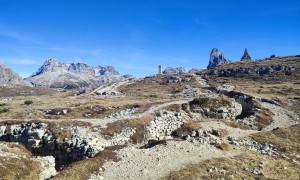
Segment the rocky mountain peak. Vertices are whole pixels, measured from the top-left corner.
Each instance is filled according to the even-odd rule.
[[[209,63],[207,67],[207,69],[211,69],[216,67],[217,66],[230,63],[230,61],[226,58],[225,54],[221,53],[220,53],[219,49],[215,48],[214,47],[212,51],[211,51]]]
[[[246,47],[243,55],[241,59],[241,61],[247,60],[251,60],[251,57],[248,52],[247,48]]]
[[[30,83],[24,80],[23,79],[23,78],[16,73],[11,70],[11,69],[1,62],[0,63],[0,86],[13,86],[17,85],[26,86],[33,86]]]
[[[56,60],[51,58],[46,60],[36,73],[26,79],[36,86],[55,87],[64,88],[66,87],[70,89],[73,88],[92,86],[98,86],[106,83],[115,82],[127,78],[122,76],[117,72],[113,66],[105,66],[107,67],[100,66],[94,67],[90,65],[83,63],[62,63]]]
[[[97,66],[96,69],[98,70],[97,72],[101,75],[120,75],[119,72],[117,72],[113,66],[104,66],[106,67],[101,66]]]

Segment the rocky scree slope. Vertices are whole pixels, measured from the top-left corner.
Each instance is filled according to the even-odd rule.
[[[0,86],[13,86],[17,85],[26,86],[31,86],[31,84],[30,83],[26,81],[16,73],[14,72],[4,64],[1,61],[0,64]]]
[[[64,88],[69,89],[82,87],[93,86],[99,86],[107,83],[119,81],[125,79],[125,76],[120,75],[112,66],[107,66],[105,67],[101,66],[93,67],[87,64],[81,63],[62,63],[54,59],[47,59],[44,63],[39,69],[38,71],[31,76],[26,79],[36,86],[40,86],[58,88]]]

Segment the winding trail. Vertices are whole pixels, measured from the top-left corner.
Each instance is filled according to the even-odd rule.
[[[117,89],[118,87],[129,83],[130,82],[135,82],[133,81],[137,79],[128,79],[121,81],[117,82],[107,85],[108,84],[104,85],[103,85],[99,87],[93,91],[88,94],[89,95],[91,95],[97,92],[99,92],[101,94],[104,92],[114,92],[119,93]]]
[[[158,111],[163,108],[171,105],[187,103],[189,101],[187,100],[181,100],[177,101],[169,102],[157,105],[154,105],[149,108],[149,109],[144,112],[136,114],[134,114],[130,116],[123,118],[125,117],[117,118],[110,118],[106,117],[101,119],[76,119],[77,121],[81,121],[88,122],[94,125],[103,127],[104,129],[106,126],[106,124],[114,122],[121,120],[127,120],[140,118],[153,114],[157,111]]]
[[[285,109],[279,106],[272,104],[264,102],[261,102],[261,105],[266,108],[270,110],[274,113],[273,121],[270,125],[263,129],[263,131],[270,131],[275,128],[279,127],[280,128],[285,128],[290,126],[296,123],[288,116],[289,112]]]

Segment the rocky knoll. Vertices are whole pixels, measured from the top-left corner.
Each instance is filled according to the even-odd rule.
[[[219,49],[215,48],[214,48],[211,53],[210,56],[209,65],[208,63],[207,69],[211,69],[221,65],[227,64],[231,63],[230,62],[223,53],[220,53]]]
[[[215,69],[211,71],[210,70],[210,75],[218,75],[223,77],[227,77],[234,76],[238,74],[271,74],[272,72],[279,71],[294,71],[296,70],[292,67],[286,66],[277,65],[275,66],[270,66],[254,67],[246,68],[228,69],[219,69],[221,70]]]
[[[105,67],[101,66],[93,67],[87,64],[83,63],[62,63],[54,59],[47,59],[44,63],[39,69],[38,71],[31,76],[26,79],[36,86],[40,86],[58,88],[64,88],[69,89],[82,87],[95,86],[99,86],[103,84],[119,81],[125,79],[125,77],[120,75],[112,66],[107,66]]]
[[[4,64],[0,62],[0,86],[13,86],[17,85],[26,86],[31,86],[31,84],[30,83],[26,81],[16,73],[14,72]]]
[[[187,73],[186,69],[183,67],[179,67],[175,68],[171,67],[167,67],[162,73],[168,75],[179,74],[183,74]]]
[[[299,68],[300,58],[299,56],[281,56],[283,57],[278,57],[270,59],[259,60],[251,61],[241,61],[232,63],[209,70],[208,69],[208,74],[211,75],[217,75],[223,77],[230,77],[235,76],[241,74],[246,74],[244,75],[251,74],[266,75],[278,72],[283,72],[287,75],[290,75],[294,73],[292,72],[299,72],[300,70]]]

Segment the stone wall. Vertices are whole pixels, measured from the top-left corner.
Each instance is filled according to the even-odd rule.
[[[25,125],[25,123],[7,126],[0,126],[0,140],[4,141],[13,142],[17,142],[21,143],[36,156],[51,156],[55,157],[56,169],[58,170],[63,167],[73,162],[86,158],[94,157],[99,150],[92,145],[94,145],[93,141],[88,141],[83,137],[79,137],[76,132],[76,128],[71,132],[72,134],[70,138],[66,138],[62,141],[60,141],[59,137],[55,137],[53,133],[49,129],[47,124],[43,123],[37,123],[27,122]]]
[[[170,138],[173,131],[179,128],[180,128],[183,123],[183,119],[181,115],[182,114],[177,112],[163,111],[159,111],[161,112],[157,113],[157,117],[146,126],[146,129],[148,132],[146,139],[148,140],[152,139],[157,140],[162,140],[166,138]]]

